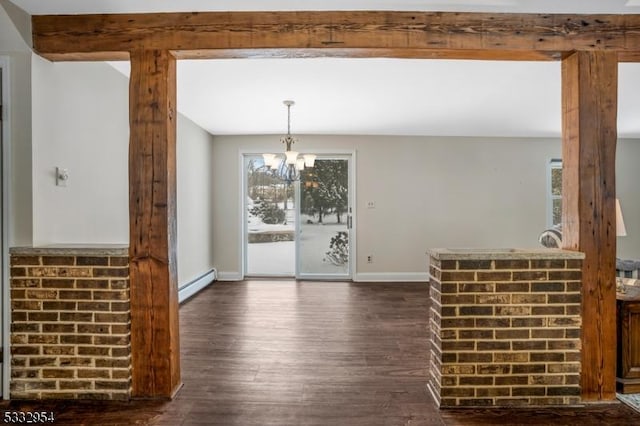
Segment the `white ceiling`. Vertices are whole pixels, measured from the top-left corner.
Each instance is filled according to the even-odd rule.
[[[292,132],[311,134],[378,134],[488,136],[560,136],[560,64],[556,62],[527,62],[317,58],[313,59],[236,59],[180,61],[178,65],[178,106],[180,111],[213,134],[276,134],[286,131],[286,109],[282,104],[283,99],[293,99],[297,103],[292,109]],[[241,10],[416,10],[565,13],[640,13],[640,0],[411,0],[407,1],[363,0],[313,0],[297,1],[275,0],[183,0],[179,1],[159,0],[12,0],[31,14]],[[640,64],[620,64],[618,127],[619,137],[640,137]],[[123,73],[128,73],[128,63],[113,63]]]
[[[639,13],[640,0],[403,0],[240,0],[10,0],[31,14],[121,13],[179,11],[234,11],[253,10],[257,11],[278,10],[398,10],[433,11],[521,12],[526,13]]]

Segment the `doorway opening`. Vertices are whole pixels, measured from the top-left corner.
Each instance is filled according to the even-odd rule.
[[[351,279],[353,254],[355,249],[353,199],[353,154],[326,154],[317,156],[314,167],[302,170],[298,180],[289,184],[278,177],[277,171],[265,166],[262,156],[255,154],[244,154],[243,158],[244,218],[243,244],[244,250],[244,276],[255,277],[295,277],[301,279]]]

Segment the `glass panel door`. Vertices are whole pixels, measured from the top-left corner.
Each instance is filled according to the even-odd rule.
[[[350,189],[351,179],[350,174],[351,156],[317,156],[314,167],[302,170],[298,189],[300,204],[297,231],[297,278],[351,279],[350,255],[351,249],[350,233],[352,222]]]
[[[245,275],[254,276],[295,276],[295,227],[296,209],[294,196],[295,192],[295,187],[278,178],[271,170],[266,167],[261,156],[245,155],[244,160],[246,174],[245,201]]]

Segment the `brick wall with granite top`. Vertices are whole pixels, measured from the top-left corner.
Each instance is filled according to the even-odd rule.
[[[442,249],[430,251],[430,291],[431,303],[430,322],[431,344],[430,376],[428,386],[441,407],[466,406],[562,405],[577,404],[580,400],[580,387],[581,271],[583,254],[563,251],[467,252]]]
[[[119,248],[11,248],[11,376],[10,395],[12,399],[96,399],[125,400],[130,398],[131,382],[129,275],[128,249]]]

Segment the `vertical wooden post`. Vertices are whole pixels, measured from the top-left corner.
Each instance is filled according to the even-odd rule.
[[[563,248],[584,252],[586,256],[583,265],[582,314],[582,371],[581,376],[582,398],[586,400],[615,400],[616,342],[616,299],[615,276],[616,241],[615,204],[615,160],[617,133],[617,56],[615,52],[575,52],[562,61],[563,167]]]
[[[131,341],[132,359],[132,396],[144,398],[171,398],[181,384],[180,374],[176,248],[176,60],[169,51],[147,50],[131,52],[130,100],[130,152],[129,156],[130,218]]]

